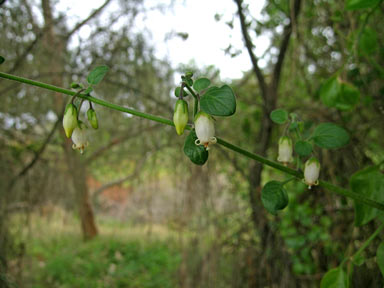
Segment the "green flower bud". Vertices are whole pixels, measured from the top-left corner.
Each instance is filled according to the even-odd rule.
[[[67,138],[70,138],[74,129],[78,126],[77,113],[77,108],[72,103],[68,103],[66,107],[63,119],[63,127],[65,131]]]
[[[89,122],[94,129],[98,129],[98,121],[95,110],[94,111],[91,107],[90,109],[88,109],[87,113],[87,117]]]
[[[188,105],[186,101],[181,99],[179,99],[178,101],[177,99],[175,106],[175,110],[173,118],[173,121],[178,135],[182,135],[186,126],[188,122]]]

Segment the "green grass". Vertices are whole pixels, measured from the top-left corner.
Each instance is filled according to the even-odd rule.
[[[32,269],[28,278],[34,283],[31,287],[141,287],[176,287],[175,280],[180,258],[178,253],[163,242],[155,241],[149,243],[136,240],[119,239],[101,236],[89,242],[83,242],[76,238],[69,236],[60,237],[46,241],[37,240],[30,244],[30,249],[28,253],[31,258]]]
[[[23,267],[23,279],[18,279],[22,287],[33,288],[58,287],[62,288],[115,287],[149,288],[164,287],[177,287],[177,275],[181,258],[179,250],[171,233],[167,236],[165,231],[158,237],[148,237],[145,226],[141,230],[124,224],[99,222],[100,235],[88,242],[82,241],[78,222],[72,216],[67,223],[60,221],[60,217],[53,217],[49,221],[35,215],[32,220],[31,235],[25,231],[21,231],[19,240],[26,243],[26,255]],[[15,218],[15,223],[21,224],[20,219]],[[155,227],[155,231],[160,229]]]

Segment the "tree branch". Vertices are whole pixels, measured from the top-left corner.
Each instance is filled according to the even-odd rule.
[[[266,82],[261,70],[258,65],[258,60],[256,56],[253,51],[253,44],[250,38],[247,27],[245,17],[242,6],[242,0],[233,0],[236,2],[238,9],[238,13],[240,21],[241,27],[242,32],[245,44],[253,66],[253,70],[258,80],[260,87],[261,93],[263,98],[266,98],[267,92],[267,87]]]
[[[293,28],[293,27],[296,23],[297,18],[299,13],[301,4],[301,0],[295,0],[294,3],[293,11],[291,11],[290,23],[284,27],[283,34],[283,38],[280,46],[278,58],[277,62],[275,65],[272,76],[272,86],[276,88],[277,89],[279,82],[281,74],[282,67],[288,47],[290,38],[292,34]]]
[[[76,24],[74,28],[68,33],[65,36],[66,39],[70,38],[73,34],[86,24],[89,21],[100,13],[111,1],[112,0],[106,0],[103,5],[102,5],[91,13],[87,18],[80,22]]]

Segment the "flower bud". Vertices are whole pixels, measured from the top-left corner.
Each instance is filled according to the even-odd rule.
[[[86,125],[79,121],[79,123],[77,127],[74,130],[72,134],[72,141],[73,143],[72,148],[74,149],[78,149],[82,155],[83,153],[85,148],[88,146],[87,135],[86,136],[87,129]]]
[[[66,105],[66,107],[63,119],[63,125],[67,138],[70,138],[72,134],[74,129],[78,126],[77,113],[77,109],[74,104],[70,103]]]
[[[87,117],[89,122],[94,129],[98,129],[98,121],[95,110],[94,111],[91,107],[90,109],[88,109],[87,113]]]
[[[175,105],[175,109],[173,119],[174,124],[178,135],[182,135],[186,126],[188,122],[188,105],[186,101],[181,99],[177,100],[177,101]]]
[[[196,116],[194,121],[195,125],[195,130],[197,138],[195,142],[196,145],[204,145],[204,147],[208,150],[208,146],[209,144],[213,144],[217,142],[217,140],[214,136],[215,132],[214,123],[214,119],[208,114],[202,111],[200,111]]]
[[[316,185],[318,185],[318,179],[320,171],[320,164],[318,160],[315,158],[313,157],[306,161],[304,169],[304,181],[309,187],[307,188],[311,189],[311,186]]]
[[[288,137],[284,136],[279,139],[278,152],[278,156],[277,160],[286,164],[293,161],[293,157],[292,156],[293,151],[292,140]]]

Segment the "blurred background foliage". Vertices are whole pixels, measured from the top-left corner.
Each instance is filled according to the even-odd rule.
[[[354,227],[352,201],[328,193],[318,186],[310,192],[302,183],[292,182],[286,186],[290,199],[288,207],[276,216],[269,215],[260,203],[261,184],[273,179],[285,179],[283,175],[267,167],[261,170],[261,182],[254,186],[251,161],[217,145],[212,147],[207,165],[194,166],[182,152],[184,137],[177,137],[174,128],[95,106],[101,128],[89,132],[90,145],[83,156],[71,150],[71,141],[63,137],[61,122],[63,108],[69,99],[38,88],[0,79],[0,168],[0,282],[3,287],[318,287],[324,273],[360,247],[377,226],[376,221],[362,227]],[[340,150],[315,151],[322,165],[321,178],[348,188],[348,179],[356,171],[384,160],[383,116],[384,112],[383,59],[384,25],[382,0],[367,8],[347,10],[348,1],[304,1],[290,28],[291,35],[282,68],[274,105],[298,114],[309,131],[314,123],[334,122],[349,130],[351,143]],[[146,13],[144,0],[116,1],[120,10],[101,21],[100,17],[111,1],[106,1],[99,9],[89,12],[89,18],[69,26],[65,14],[55,9],[58,1],[47,0],[37,1],[11,0],[0,5],[0,53],[6,60],[1,66],[2,71],[68,88],[73,81],[84,82],[89,71],[96,65],[108,65],[110,70],[101,84],[95,88],[94,95],[111,102],[169,118],[173,115],[175,76],[189,70],[220,85],[220,71],[214,66],[198,67],[193,63],[180,63],[180,67],[172,67],[166,60],[156,59],[154,51],[133,24],[138,14]],[[240,79],[232,79],[231,84],[237,96],[237,113],[229,119],[216,119],[216,134],[250,151],[258,151],[272,159],[277,157],[277,140],[283,132],[283,127],[273,126],[268,145],[260,151],[258,139],[266,109],[254,71],[249,71]],[[273,67],[278,63],[285,27],[291,23],[294,1],[266,1],[261,19],[255,19],[244,2],[240,1],[250,39],[267,34],[273,43],[262,58],[269,64],[261,71],[267,81],[272,79]],[[379,239],[365,253],[366,262],[354,270],[351,287],[382,287],[383,281],[374,258]],[[74,46],[71,41],[83,24],[91,28],[90,36]],[[341,86],[344,92],[334,92]],[[256,195],[256,207],[251,200]]]

